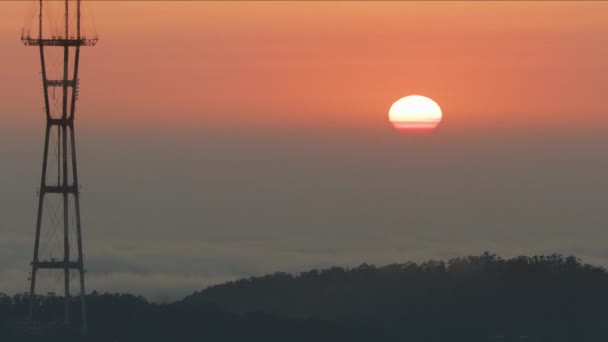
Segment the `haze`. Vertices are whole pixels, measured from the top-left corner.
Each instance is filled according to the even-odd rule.
[[[576,254],[585,261],[608,266],[605,196],[608,186],[606,82],[608,78],[608,2],[143,2],[90,2],[101,43],[82,52],[77,131],[87,290],[132,292],[160,301],[176,299],[217,282],[278,271],[294,272],[333,265],[355,266],[363,262],[380,264],[475,254],[488,250],[506,256],[546,253]],[[23,46],[19,40],[29,2],[1,2],[0,6],[1,102],[0,154],[3,166],[0,181],[0,290],[10,293],[26,291],[33,241],[44,127],[38,51]],[[429,96],[441,105],[445,117],[432,135],[412,136],[397,134],[387,119],[391,103],[411,93]]]

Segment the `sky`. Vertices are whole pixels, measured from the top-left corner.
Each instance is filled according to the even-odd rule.
[[[506,257],[528,254],[574,254],[595,265],[608,266],[606,196],[608,107],[605,98],[608,75],[608,2],[414,2],[324,2],[92,1],[85,4],[85,34],[100,36],[99,45],[82,49],[76,128],[87,290],[131,292],[159,301],[174,300],[214,283],[278,271],[297,272],[320,267],[445,259],[490,251]],[[21,45],[19,37],[32,18],[32,2],[4,1],[0,3],[0,116],[0,155],[3,167],[0,182],[0,292],[14,293],[28,290],[27,276],[32,254],[44,129],[43,101],[38,50]],[[414,135],[396,133],[387,118],[391,103],[411,93],[432,97],[443,109],[443,121],[432,134]],[[51,273],[40,291],[57,288],[57,278]]]

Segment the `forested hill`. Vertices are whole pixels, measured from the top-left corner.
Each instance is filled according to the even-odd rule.
[[[486,253],[480,256],[457,258],[447,261],[430,261],[419,264],[413,263],[395,264],[379,267],[364,264],[353,269],[335,268],[305,272],[296,276],[282,273],[240,280],[210,287],[185,298],[184,302],[211,302],[228,311],[238,313],[258,311],[298,317],[318,317],[330,319],[354,316],[387,315],[415,320],[451,321],[455,319],[479,323],[490,320],[506,322],[516,317],[521,320],[566,320],[572,318],[594,320],[608,318],[608,273],[605,269],[584,264],[574,256],[564,257],[560,255],[525,257],[503,259],[492,254]]]
[[[58,297],[37,297],[37,329],[24,324],[29,300],[26,295],[0,296],[0,341],[255,341],[332,341],[364,342],[403,341],[470,342],[481,341],[608,342],[608,273],[605,269],[584,264],[575,257],[563,257],[559,255],[506,259],[487,253],[480,256],[453,259],[447,262],[429,261],[421,264],[407,263],[377,267],[365,264],[352,269],[334,268],[305,272],[295,276],[283,273],[245,279],[214,286],[193,294],[176,303],[162,305],[149,303],[143,298],[125,294],[87,294],[87,302],[90,332],[85,338],[57,334],[53,337],[42,331],[62,320],[63,300]],[[73,302],[74,323],[78,324],[78,301]]]

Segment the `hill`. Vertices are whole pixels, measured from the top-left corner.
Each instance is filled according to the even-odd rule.
[[[486,253],[480,256],[458,258],[447,261],[394,264],[382,267],[364,264],[353,269],[333,268],[309,271],[296,275],[281,273],[239,280],[209,287],[193,294],[176,303],[161,305],[147,302],[145,298],[128,295],[94,293],[87,296],[90,324],[90,332],[85,341],[401,341],[548,341],[606,341],[608,333],[608,273],[604,268],[583,264],[578,258],[555,255],[503,259],[492,254]],[[22,294],[12,297],[0,295],[0,341],[43,340],[19,324],[26,317],[28,298]],[[47,324],[61,316],[61,298],[36,297],[40,324]],[[79,340],[73,337],[62,336],[57,341]],[[79,307],[75,301],[73,312]]]

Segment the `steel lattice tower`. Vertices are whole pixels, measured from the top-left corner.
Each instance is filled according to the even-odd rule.
[[[97,42],[97,38],[89,39],[81,35],[81,0],[65,0],[65,18],[61,18],[58,22],[64,21],[63,25],[65,29],[59,36],[49,34],[43,30],[43,12],[46,1],[39,0],[38,37],[33,37],[28,33],[22,35],[22,42],[28,46],[35,46],[39,48],[46,120],[46,127],[41,180],[38,201],[35,241],[30,279],[30,319],[34,318],[34,309],[37,270],[45,269],[63,271],[64,281],[65,323],[70,325],[70,270],[77,270],[79,274],[82,330],[86,331],[84,267],[80,215],[79,195],[74,130],[75,107],[78,94],[78,78],[80,46],[94,46]],[[62,202],[63,244],[63,259],[41,260],[39,253],[44,200],[49,195],[57,196]],[[63,56],[63,77],[52,79],[47,78],[48,62],[45,58],[45,51],[52,49]],[[70,256],[70,226],[76,229],[77,254],[75,258]],[[52,107],[49,101],[49,89],[61,91],[60,106]],[[49,158],[57,158],[57,178],[50,181],[48,174]],[[49,138],[57,132],[58,153],[54,156],[49,150]],[[69,223],[68,201],[72,197],[76,225]]]

